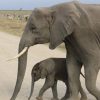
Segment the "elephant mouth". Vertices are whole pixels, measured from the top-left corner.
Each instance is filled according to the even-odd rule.
[[[35,44],[39,44],[48,43],[49,41],[49,39],[45,38],[37,38],[35,42]]]

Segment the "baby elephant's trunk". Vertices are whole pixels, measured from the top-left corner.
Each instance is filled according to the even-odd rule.
[[[30,100],[31,97],[33,93],[35,81],[34,82],[34,77],[32,75],[31,79],[32,78],[31,86],[31,90],[30,95],[28,99],[29,100]]]

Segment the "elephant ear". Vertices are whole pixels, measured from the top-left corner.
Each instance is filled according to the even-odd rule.
[[[45,77],[49,74],[48,73],[46,69],[42,69],[41,73],[41,77],[42,79],[47,78]]]
[[[61,18],[57,20],[57,18],[55,21],[53,25],[52,24],[50,39],[50,43],[49,47],[50,49],[54,49],[64,41],[66,37],[72,34],[73,33],[76,26],[75,24],[78,24],[78,19],[76,19],[80,16],[79,15],[77,16],[74,12],[70,12],[67,16],[64,16],[64,18]]]

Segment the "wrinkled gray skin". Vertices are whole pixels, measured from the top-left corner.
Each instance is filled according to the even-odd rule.
[[[88,90],[92,95],[96,97],[97,100],[100,100],[100,91],[96,87],[96,83],[98,72],[100,68],[100,5],[88,4],[80,4],[76,2],[69,2],[71,3],[67,3],[61,4],[46,8],[34,9],[28,21],[23,34],[21,38],[21,40],[19,44],[19,52],[21,52],[22,51],[24,47],[29,47],[38,44],[50,43],[49,46],[50,49],[54,49],[63,42],[65,42],[66,47],[67,51],[67,59],[68,57],[67,66],[69,83],[70,87],[71,95],[68,100],[78,100],[78,96],[80,83],[79,79],[80,71],[77,69],[81,66],[84,65],[86,79],[85,80],[86,86]],[[26,51],[18,60],[18,71],[16,84],[11,100],[15,100],[15,99],[19,92],[21,87],[26,69],[27,59],[27,53]]]
[[[35,82],[42,78],[46,78],[45,81],[45,83],[41,89],[37,98],[37,100],[43,100],[42,97],[45,91],[50,88],[52,89],[53,96],[52,100],[58,100],[57,87],[57,81],[59,80],[64,82],[66,86],[66,91],[65,96],[60,100],[66,100],[70,95],[71,94],[69,90],[68,77],[66,67],[66,58],[49,58],[47,59],[46,59],[40,62],[35,65],[34,66],[31,73],[32,79],[31,88],[31,92],[28,100],[30,100],[31,97],[33,92],[34,86],[35,83],[33,82]],[[80,87],[81,99],[82,100],[87,100],[87,97],[82,87]],[[80,67],[79,70],[80,72]]]

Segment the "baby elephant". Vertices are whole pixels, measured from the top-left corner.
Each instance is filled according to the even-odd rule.
[[[38,98],[37,96],[37,100],[42,100],[43,93],[49,88],[53,89],[52,90],[53,96],[52,100],[58,100],[57,87],[57,81],[60,80],[64,82],[67,88],[66,87],[66,91],[65,96],[60,100],[66,100],[70,95],[70,93],[68,81],[68,77],[66,67],[66,58],[50,58],[45,60],[44,60],[36,64],[33,68],[31,73],[32,77],[31,90],[31,92],[28,100],[30,100],[31,97],[33,92],[34,86],[34,82],[35,82],[41,78],[44,79],[42,78],[46,78],[45,81],[45,82],[39,93]],[[87,100],[87,97],[82,87],[80,85],[80,88],[81,100]]]

